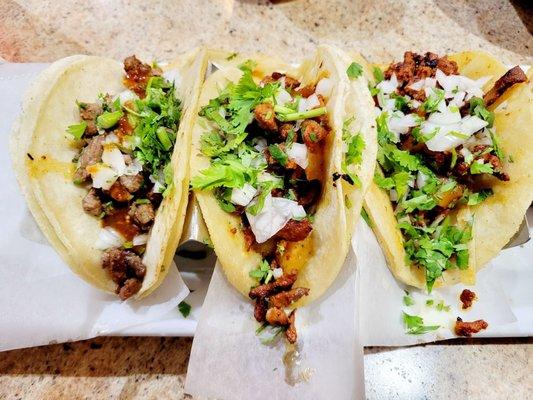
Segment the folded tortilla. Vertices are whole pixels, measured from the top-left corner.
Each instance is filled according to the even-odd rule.
[[[13,127],[11,142],[11,153],[16,175],[30,210],[47,239],[73,271],[87,282],[105,291],[113,292],[116,286],[102,267],[101,261],[102,251],[95,247],[101,228],[100,220],[84,212],[81,203],[88,190],[72,183],[76,164],[72,161],[78,151],[66,131],[67,126],[75,124],[79,121],[76,100],[96,99],[99,93],[117,94],[124,90],[122,64],[112,59],[80,55],[75,55],[55,62],[39,75],[26,95],[20,117]],[[146,268],[146,274],[136,298],[148,295],[159,285],[169,269],[182,232],[188,197],[188,160],[190,148],[190,134],[193,118],[197,113],[198,96],[206,69],[205,52],[196,50],[163,67],[164,70],[178,70],[182,81],[176,91],[183,107],[177,136],[170,163],[173,171],[173,185],[157,211],[142,260]]]
[[[507,156],[503,161],[504,170],[510,175],[510,181],[505,182],[498,180],[492,187],[494,194],[480,204],[473,206],[459,206],[456,215],[458,224],[473,221],[472,232],[473,237],[469,244],[469,266],[466,270],[454,269],[444,271],[442,276],[435,283],[435,287],[450,285],[460,282],[466,284],[474,284],[476,272],[483,267],[500,252],[518,230],[526,212],[533,200],[533,159],[531,151],[533,147],[533,98],[532,71],[529,71],[527,82],[516,84],[507,90],[489,109],[494,112],[495,118],[494,124],[499,140],[499,144],[505,154],[512,156],[512,163]],[[407,263],[403,237],[396,220],[388,193],[373,182],[366,196],[364,206],[370,217],[373,229],[385,254],[390,269],[397,279],[409,285],[425,289],[426,283],[424,269]],[[447,56],[458,64],[460,74],[473,79],[490,76],[490,80],[484,86],[485,91],[491,88],[494,82],[508,70],[502,63],[489,54],[481,52],[465,52]],[[367,63],[364,68],[368,74],[371,69]]]
[[[284,73],[299,80],[303,86],[310,83],[315,84],[319,78],[328,77],[334,82],[332,92],[325,105],[332,130],[325,144],[324,178],[322,192],[314,218],[312,233],[300,242],[293,242],[284,255],[282,266],[284,272],[298,270],[298,276],[295,286],[309,288],[309,295],[292,305],[297,307],[310,302],[321,296],[334,280],[342,266],[348,251],[354,226],[360,215],[364,195],[372,180],[377,149],[375,123],[373,115],[373,102],[368,90],[368,81],[363,75],[351,81],[346,72],[352,60],[340,50],[321,45],[313,59],[305,61],[297,67],[272,58],[263,56],[247,57],[240,55],[212,58],[212,63],[218,70],[207,78],[200,96],[200,107],[204,106],[231,82],[236,83],[243,74],[238,66],[249,58],[256,64],[252,74],[257,82],[274,72]],[[212,192],[208,190],[195,190],[196,194],[218,258],[230,283],[246,297],[257,281],[249,276],[262,260],[262,256],[252,249],[247,250],[240,217],[222,210]],[[359,187],[349,184],[341,179],[334,179],[334,173],[340,173],[344,147],[342,135],[344,121],[354,117],[352,129],[361,135],[365,143],[365,149],[356,174],[362,183]],[[201,135],[210,129],[204,118],[199,117],[194,125],[192,135],[191,178],[197,175],[210,166],[210,159],[201,153]]]

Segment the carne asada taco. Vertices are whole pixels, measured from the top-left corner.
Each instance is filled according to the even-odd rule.
[[[423,55],[406,52],[403,61],[384,68],[374,67],[375,86],[372,90],[378,109],[378,166],[374,181],[365,198],[365,206],[394,276],[404,283],[431,291],[433,287],[461,282],[474,284],[476,272],[500,251],[516,232],[533,198],[533,130],[533,99],[531,82],[518,66],[508,70],[498,61],[485,53],[467,52],[441,57],[429,52]]]
[[[122,299],[145,296],[158,286],[167,272],[179,240],[185,215],[188,192],[188,164],[191,122],[196,112],[199,91],[205,68],[204,51],[192,53],[165,67],[145,64],[133,56],[126,58],[123,65],[111,59],[87,56],[74,56],[57,61],[39,76],[27,95],[20,120],[14,128],[11,148],[15,169],[29,207],[44,234],[72,270],[88,282],[106,291],[116,292]]]
[[[330,47],[320,47],[315,58],[295,68],[273,59],[260,56],[248,59],[235,55],[214,64],[220,69],[207,78],[200,96],[200,113],[193,129],[193,148],[191,156],[191,183],[199,201],[216,253],[229,281],[239,291],[255,301],[255,319],[285,329],[288,342],[295,342],[294,313],[284,311],[319,298],[334,280],[342,266],[349,247],[354,224],[359,216],[365,192],[372,179],[377,145],[371,98],[360,65],[351,63],[345,54]]]

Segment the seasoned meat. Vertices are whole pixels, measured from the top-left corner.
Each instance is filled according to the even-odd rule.
[[[307,85],[294,91],[297,94],[305,98],[307,98],[315,93],[316,86],[314,85]]]
[[[250,299],[264,298],[281,291],[290,289],[296,280],[296,273],[283,274],[280,278],[266,284],[260,285],[250,290],[249,295]]]
[[[254,315],[255,319],[259,322],[264,322],[266,317],[267,309],[268,305],[266,300],[263,298],[257,298],[255,303],[254,310]]]
[[[409,133],[410,134],[402,135],[401,140],[401,149],[409,151],[411,153],[418,153],[422,151],[427,147],[424,143],[417,143],[414,137]]]
[[[298,180],[295,182],[294,189],[296,193],[297,200],[299,204],[305,207],[316,203],[320,197],[321,189],[321,185],[320,180],[316,179],[311,180]]]
[[[294,131],[294,124],[288,123],[283,123],[279,128],[278,133],[279,139],[283,140],[284,141],[287,139],[289,132]]]
[[[270,297],[269,299],[269,303],[271,307],[275,307],[282,308],[287,307],[294,302],[295,302],[304,296],[307,296],[309,292],[309,288],[303,288],[299,287],[287,291],[281,292]]]
[[[294,78],[278,72],[274,72],[269,76],[267,76],[262,79],[261,83],[263,86],[268,83],[272,83],[277,82],[284,78],[285,84],[285,88],[290,90],[295,88],[299,86],[300,82]]]
[[[125,300],[129,298],[135,294],[141,289],[142,285],[142,281],[141,281],[136,278],[130,278],[125,281],[125,282],[123,286],[118,289],[118,294],[121,300]]]
[[[245,242],[246,249],[248,252],[251,248],[256,242],[255,234],[253,232],[249,226],[248,226],[243,229],[243,231]]]
[[[124,81],[126,87],[135,92],[139,97],[144,98],[145,94],[146,86],[150,77],[155,75],[159,75],[160,71],[151,67],[150,65],[143,63],[134,56],[127,57],[124,61],[124,69],[126,73],[126,78]]]
[[[134,193],[138,191],[141,187],[144,181],[144,179],[141,173],[136,174],[138,175],[124,175],[119,178],[119,181],[122,186],[130,193]]]
[[[103,113],[103,109],[101,105],[97,103],[79,103],[79,110],[80,118],[87,123],[87,127],[84,133],[84,137],[91,136],[98,134],[98,129],[96,123],[96,119],[99,115]]]
[[[275,238],[295,242],[300,241],[306,238],[311,232],[313,228],[311,223],[307,220],[298,221],[291,219],[281,230],[276,233]]]
[[[505,93],[505,91],[517,83],[521,83],[526,81],[527,77],[519,66],[515,66],[504,74],[504,75],[495,82],[493,86],[484,96],[484,100],[487,107],[491,105],[501,96]]]
[[[285,330],[285,335],[288,342],[292,344],[296,343],[297,339],[297,335],[295,323],[295,316],[296,310],[293,310],[289,315],[288,319],[289,323],[289,325],[286,331]]]
[[[277,131],[277,123],[275,119],[275,114],[274,109],[272,104],[268,103],[263,103],[256,106],[254,110],[254,116],[260,127],[268,131]]]
[[[117,181],[110,187],[109,192],[110,197],[116,201],[121,202],[126,202],[132,199],[133,195],[122,185],[120,181]]]
[[[158,193],[153,191],[154,190],[150,190],[146,195],[147,199],[155,206],[153,207],[158,207],[162,201],[163,198],[162,193]]]
[[[97,191],[92,187],[82,200],[82,205],[84,210],[88,213],[94,216],[99,216],[103,210],[102,203],[100,199]]]
[[[99,135],[89,140],[87,144],[83,149],[78,161],[78,167],[76,171],[74,176],[74,180],[81,182],[86,181],[90,176],[86,169],[86,167],[97,163],[101,161],[101,157],[103,152],[103,142],[105,139],[105,135]]]
[[[117,285],[117,292],[122,300],[124,300],[136,293],[140,288],[146,272],[146,268],[139,256],[129,250],[125,250],[118,248],[112,248],[105,251],[102,256],[102,266],[107,272],[111,278]]]
[[[269,308],[266,314],[266,321],[271,325],[284,326],[289,324],[288,316],[287,315],[284,310],[281,309],[276,307],[273,307]]]
[[[472,334],[477,333],[481,330],[488,328],[488,323],[482,319],[471,322],[466,322],[462,321],[462,319],[458,317],[455,326],[455,331],[456,335],[461,336],[470,337]]]
[[[154,209],[151,203],[146,203],[144,204],[133,204],[130,209],[129,214],[133,218],[135,223],[140,227],[145,230],[147,230],[155,218],[155,214]]]
[[[472,306],[473,301],[476,299],[476,293],[467,289],[464,289],[460,295],[460,300],[462,303],[462,307],[463,309],[467,309]]]
[[[491,164],[493,168],[494,172],[494,176],[503,181],[509,181],[510,179],[509,175],[503,171],[503,166],[501,161],[499,157],[495,155],[490,153],[486,153],[481,156],[481,160],[482,159],[487,163]]]
[[[311,152],[317,152],[320,148],[320,142],[327,136],[328,132],[326,129],[317,122],[313,120],[305,120],[302,124],[301,128],[303,140],[307,147]]]
[[[285,88],[288,89],[293,90],[299,86],[300,86],[300,82],[296,79],[292,77],[285,75]]]

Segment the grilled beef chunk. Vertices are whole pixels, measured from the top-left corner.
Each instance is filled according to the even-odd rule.
[[[121,181],[116,181],[110,188],[109,190],[109,194],[111,198],[118,202],[126,202],[132,199],[133,197],[131,193],[119,182]]]
[[[246,226],[243,230],[244,237],[245,241],[246,250],[249,251],[256,242],[255,234],[253,232],[249,226]]]
[[[495,82],[493,86],[484,96],[484,100],[487,107],[491,105],[501,96],[505,93],[505,91],[515,84],[520,83],[527,81],[527,77],[523,71],[519,66],[516,66],[511,69],[507,71],[504,75]]]
[[[87,145],[83,149],[78,161],[78,167],[76,171],[74,176],[74,180],[81,182],[86,181],[90,176],[86,169],[86,167],[97,163],[101,161],[101,157],[103,152],[103,142],[105,139],[105,135],[99,135],[89,140]]]
[[[298,221],[291,219],[281,230],[276,233],[275,238],[295,242],[303,240],[310,234],[313,228],[311,223],[307,220]]]
[[[472,334],[477,333],[481,330],[488,328],[488,323],[482,319],[471,322],[466,322],[462,321],[462,319],[458,317],[455,326],[455,331],[456,335],[461,336],[470,337]]]
[[[119,178],[120,183],[128,192],[133,193],[137,192],[141,187],[144,182],[144,179],[141,173],[136,174],[138,175],[124,175]]]
[[[294,131],[294,125],[290,123],[284,123],[279,127],[278,134],[280,140],[284,141],[287,139],[289,132]]]
[[[126,73],[126,79],[124,80],[125,86],[136,93],[139,97],[144,98],[146,88],[149,78],[155,75],[160,75],[161,71],[156,68],[152,68],[150,65],[143,63],[134,56],[127,57],[124,61],[124,69]]]
[[[296,88],[300,85],[300,82],[296,79],[292,77],[286,75],[282,73],[277,72],[273,72],[270,76],[266,76],[261,82],[263,86],[268,83],[272,83],[277,82],[283,79],[285,83],[285,88],[288,90],[292,90]]]
[[[142,262],[141,258],[131,251],[118,248],[112,248],[105,251],[102,256],[102,265],[112,279],[117,285],[117,292],[120,296],[122,300],[124,300],[136,293],[140,288],[147,269]],[[131,282],[136,280],[138,284]]]
[[[259,322],[264,322],[266,317],[267,309],[268,305],[266,299],[262,298],[257,298],[255,303],[254,310],[254,315],[255,319]]]
[[[473,301],[475,300],[476,296],[475,292],[471,291],[467,289],[464,289],[460,295],[460,300],[462,303],[462,309],[467,309],[472,306]]]
[[[133,219],[136,224],[144,230],[148,229],[153,221],[154,221],[155,215],[154,209],[151,203],[147,203],[145,204],[133,204],[130,209],[129,214]]]
[[[295,316],[296,310],[293,310],[289,315],[288,319],[289,325],[286,331],[285,330],[285,335],[288,342],[292,344],[296,343],[297,339],[297,333],[295,323]]]
[[[93,136],[98,134],[98,129],[96,124],[96,120],[99,115],[103,113],[103,109],[101,105],[97,103],[79,103],[79,113],[82,120],[86,122],[87,126],[84,133],[84,137]]]
[[[280,277],[273,282],[270,282],[266,284],[260,285],[250,290],[249,295],[251,299],[263,298],[268,297],[273,294],[280,292],[284,290],[290,289],[296,280],[296,273],[288,273],[290,274],[285,274]]]
[[[88,213],[94,216],[99,216],[103,210],[102,203],[95,188],[91,188],[85,196],[82,201],[82,205],[84,210]]]
[[[305,98],[307,98],[313,94],[315,93],[315,89],[316,89],[315,85],[307,85],[303,87],[295,90],[294,91],[295,93]]]
[[[272,104],[268,103],[263,103],[256,106],[254,110],[254,116],[259,126],[263,129],[272,132],[278,129],[277,123],[275,119],[275,114],[274,109]]]
[[[267,310],[266,315],[266,321],[271,325],[283,326],[288,325],[289,321],[285,311],[280,308],[276,307],[272,307]]]
[[[328,132],[326,129],[317,122],[313,120],[305,120],[302,124],[301,128],[303,140],[307,147],[311,152],[317,152],[320,148],[320,142],[327,136]]]
[[[287,291],[281,292],[270,297],[269,299],[269,303],[271,307],[275,307],[282,308],[287,307],[294,302],[305,296],[309,294],[309,288],[304,288],[299,287]]]
[[[295,190],[298,203],[303,206],[307,206],[315,204],[318,200],[320,196],[321,190],[321,185],[320,180],[316,179],[311,180],[297,180],[295,183]]]

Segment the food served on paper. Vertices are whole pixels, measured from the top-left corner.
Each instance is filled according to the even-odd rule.
[[[198,94],[205,67],[203,51],[189,54],[171,64],[163,66],[145,64],[133,56],[126,58],[123,65],[111,59],[87,56],[73,56],[55,62],[38,77],[25,100],[22,116],[13,131],[12,152],[16,173],[30,209],[44,234],[72,270],[88,282],[104,290],[117,293],[121,299],[146,296],[158,286],[168,271],[181,234],[188,197],[188,164],[191,122],[197,111]]]
[[[431,291],[432,287],[460,283],[474,284],[476,272],[500,251],[516,232],[533,198],[533,130],[533,100],[531,83],[519,66],[507,70],[499,61],[484,53],[468,52],[441,57],[433,53],[421,55],[406,51],[403,62],[394,63],[383,69],[374,67],[375,85],[372,90],[377,110],[378,150],[376,175],[365,199],[365,205],[392,272],[401,282]]]
[[[217,64],[219,69],[207,79],[200,97],[200,113],[193,130],[193,148],[191,156],[191,184],[197,195],[216,253],[230,283],[244,295],[255,301],[255,317],[258,322],[275,327],[292,343],[296,342],[295,308],[320,297],[337,276],[347,254],[354,225],[360,214],[364,194],[372,178],[377,147],[371,97],[367,89],[368,84],[358,64],[350,65],[350,61],[344,53],[329,47],[320,47],[315,58],[295,67],[264,57],[244,58],[236,55]]]

